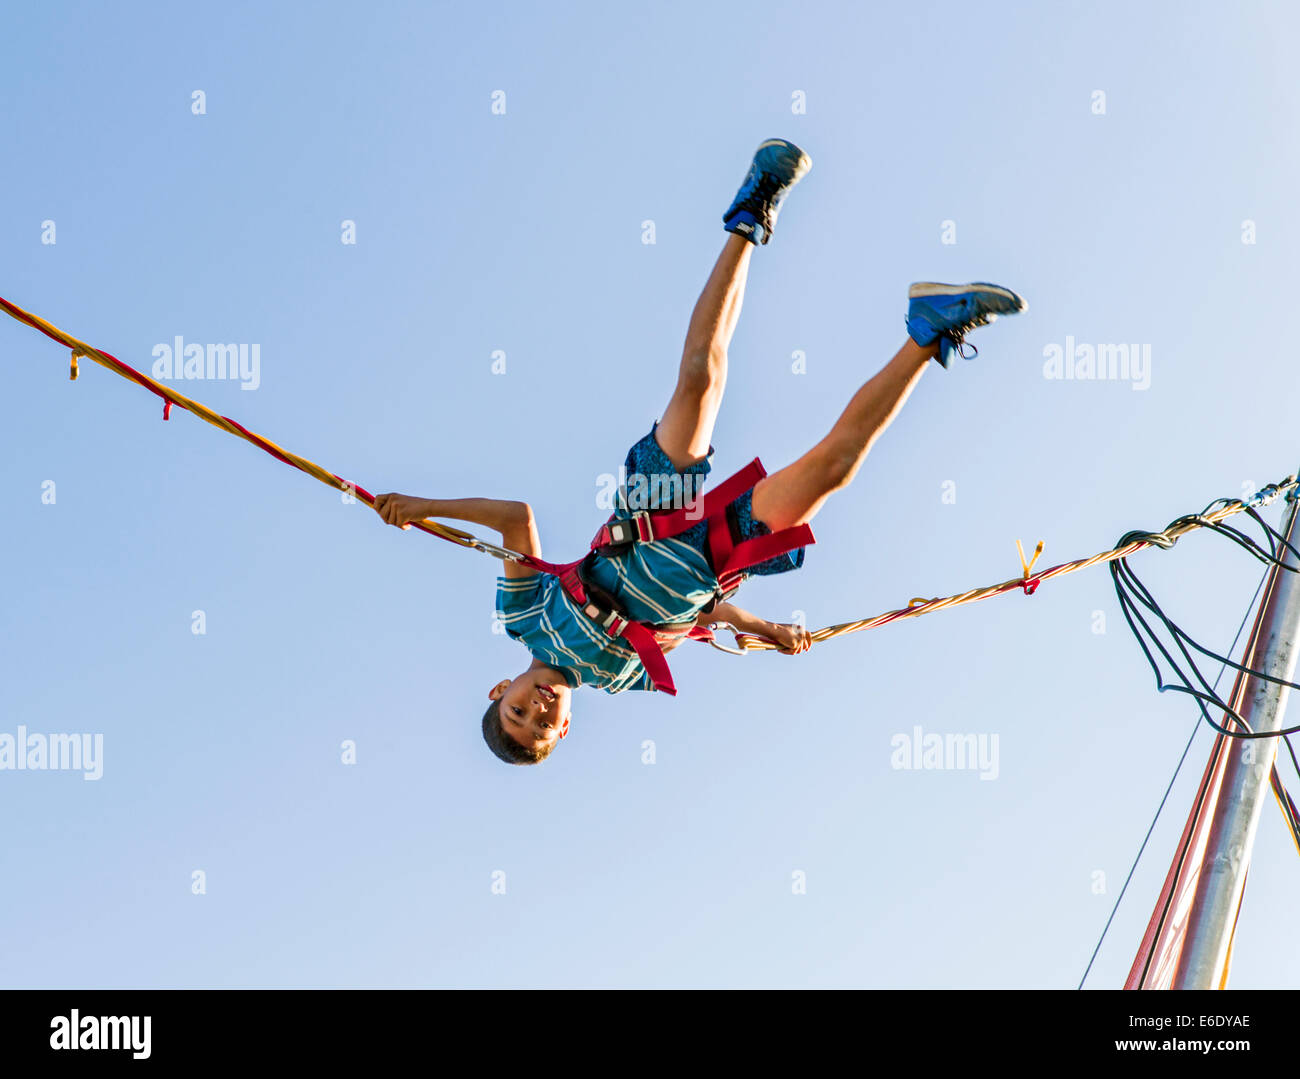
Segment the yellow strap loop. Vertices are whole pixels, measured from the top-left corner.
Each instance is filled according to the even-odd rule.
[[[1017,538],[1016,543],[1018,553],[1022,568],[1023,575],[1022,579],[1028,581],[1030,577],[1032,569],[1044,549],[1044,541],[1039,541],[1032,557],[1028,562],[1026,562],[1021,541]]]

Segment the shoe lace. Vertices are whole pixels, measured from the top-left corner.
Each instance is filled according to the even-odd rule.
[[[968,360],[978,357],[978,348],[965,340],[965,335],[973,329],[989,324],[992,320],[989,313],[980,312],[963,322],[950,328],[945,335],[949,340],[953,348],[961,358]]]
[[[775,195],[780,189],[782,185],[781,179],[773,173],[764,172],[760,176],[756,186],[758,194],[765,198],[769,198]]]
[[[755,184],[754,189],[748,201],[756,208],[762,208],[764,221],[769,218],[771,210],[775,209],[779,201],[782,186],[782,182],[779,177],[771,173],[764,172],[760,174]]]

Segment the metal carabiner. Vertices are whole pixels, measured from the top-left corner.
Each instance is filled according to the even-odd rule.
[[[733,636],[738,646],[737,648],[730,648],[718,643],[716,637],[710,637],[708,643],[715,648],[729,654],[745,656],[749,650],[739,646],[739,633],[733,630]]]
[[[474,537],[470,545],[473,549],[492,555],[504,561],[519,563],[523,562],[524,556],[519,553]]]

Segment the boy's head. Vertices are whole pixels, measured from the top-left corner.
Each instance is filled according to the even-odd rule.
[[[568,732],[571,709],[572,690],[560,672],[535,662],[530,668],[512,680],[505,680],[492,687],[489,693],[490,703],[482,721],[483,738],[495,755],[510,764],[522,765],[541,763]]]

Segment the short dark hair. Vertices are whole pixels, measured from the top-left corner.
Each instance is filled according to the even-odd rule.
[[[499,700],[491,701],[482,719],[482,731],[484,739],[491,751],[501,760],[511,765],[528,765],[540,763],[550,755],[555,743],[551,742],[537,749],[518,743],[504,731],[499,710]]]

